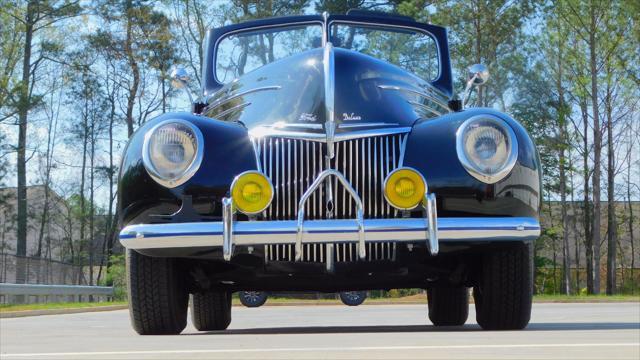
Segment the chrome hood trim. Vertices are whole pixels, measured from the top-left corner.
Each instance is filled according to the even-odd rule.
[[[249,130],[249,136],[253,139],[257,139],[265,137],[279,137],[291,139],[309,140],[331,144],[342,141],[363,138],[386,135],[401,134],[410,132],[412,127],[391,127],[359,130],[337,133],[333,133],[330,139],[327,133],[316,133],[306,132],[302,129],[296,129],[299,124],[288,124],[285,126],[260,126]]]
[[[334,109],[335,111],[335,63],[334,52],[332,43],[329,42],[325,44],[323,55],[324,94],[325,113],[326,113],[325,131],[327,147],[327,158],[332,159],[335,155],[334,140],[336,127]]]

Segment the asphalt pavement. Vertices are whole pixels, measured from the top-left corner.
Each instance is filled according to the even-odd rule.
[[[0,359],[108,359],[243,358],[267,359],[294,358],[314,359],[323,358],[392,359],[405,358],[495,359],[509,358],[582,359],[640,359],[640,303],[563,304],[535,304],[530,325],[524,331],[482,331],[476,323],[472,304],[467,325],[460,327],[436,328],[427,321],[426,305],[362,305],[358,307],[332,306],[284,306],[254,308],[233,307],[233,322],[228,330],[217,332],[197,332],[191,323],[180,336],[139,336],[131,329],[127,310],[90,313],[0,319]]]

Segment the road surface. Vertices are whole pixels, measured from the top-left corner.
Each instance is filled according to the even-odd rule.
[[[180,336],[138,336],[131,330],[127,311],[117,311],[0,319],[0,359],[49,359],[66,358],[75,359],[222,358],[226,359],[245,358],[267,359],[276,358],[353,358],[357,359],[410,358],[494,359],[509,358],[582,359],[640,359],[640,303],[601,303],[597,304],[535,304],[531,323],[525,331],[488,332],[480,330],[474,320],[475,314],[471,305],[469,319],[465,327],[435,328],[426,319],[426,305],[364,305],[357,307],[335,306],[284,306],[254,308],[233,307],[233,322],[228,330],[221,332],[196,332],[191,323]]]

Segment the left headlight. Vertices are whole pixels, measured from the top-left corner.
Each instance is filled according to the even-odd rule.
[[[511,127],[501,119],[488,115],[473,116],[464,122],[457,131],[457,154],[461,163],[472,176],[485,183],[492,184],[501,180],[509,174],[513,168],[518,157],[518,146],[515,134]]]
[[[203,155],[203,138],[199,129],[189,122],[178,119],[161,122],[146,133],[143,148],[143,163],[150,176],[157,182],[166,187],[172,188],[181,185],[193,176],[201,164]]]

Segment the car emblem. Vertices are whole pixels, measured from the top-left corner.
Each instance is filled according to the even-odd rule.
[[[299,117],[299,121],[302,122],[316,122],[317,118],[316,119],[316,115],[309,113],[301,113]]]
[[[362,120],[361,116],[357,115],[356,116],[353,112],[349,114],[347,113],[343,113],[343,121],[357,121]]]

